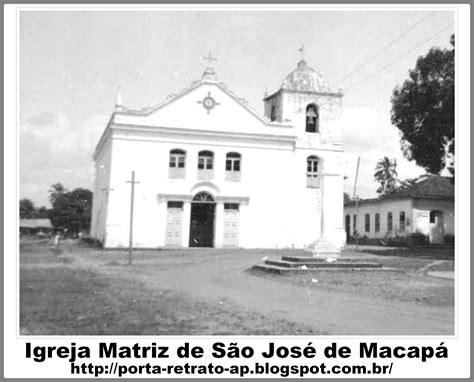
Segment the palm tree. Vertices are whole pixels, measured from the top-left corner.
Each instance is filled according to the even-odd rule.
[[[376,192],[382,195],[386,194],[394,190],[399,182],[397,178],[398,175],[396,169],[397,164],[395,159],[391,160],[387,156],[379,160],[375,168],[374,178],[380,185]]]

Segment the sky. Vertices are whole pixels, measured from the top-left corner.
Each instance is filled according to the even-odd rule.
[[[378,160],[385,156],[397,159],[399,179],[414,178],[425,171],[404,158],[400,148],[399,131],[390,123],[391,96],[395,87],[402,85],[419,56],[426,54],[431,47],[450,48],[449,39],[454,30],[454,11],[407,9],[400,11],[368,11],[364,10],[330,11],[319,9],[308,11],[147,11],[23,11],[20,16],[19,57],[19,77],[20,198],[29,198],[38,206],[48,206],[48,191],[53,184],[60,182],[69,189],[80,187],[92,189],[94,176],[92,153],[113,111],[118,87],[122,87],[124,106],[131,108],[141,108],[157,104],[170,94],[178,92],[200,77],[206,64],[203,58],[210,50],[217,59],[216,69],[219,81],[223,81],[235,92],[248,100],[253,108],[263,114],[263,94],[278,89],[284,77],[294,69],[301,56],[298,50],[304,43],[306,62],[319,72],[331,87],[343,89],[344,160],[345,190],[352,196],[357,157],[361,157],[357,194],[361,197],[374,197],[377,186],[373,179],[374,168]]]

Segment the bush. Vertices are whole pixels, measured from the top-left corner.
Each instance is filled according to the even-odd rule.
[[[446,234],[444,238],[444,240],[445,244],[449,244],[454,245],[455,243],[455,236],[450,234]]]

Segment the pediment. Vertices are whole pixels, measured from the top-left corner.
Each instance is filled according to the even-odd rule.
[[[177,95],[160,105],[143,113],[124,112],[116,115],[115,123],[149,126],[203,130],[251,133],[275,133],[275,128],[256,112],[247,105],[244,100],[239,98],[221,84],[212,82],[203,82]]]

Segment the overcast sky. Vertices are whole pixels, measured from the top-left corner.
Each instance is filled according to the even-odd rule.
[[[47,205],[48,190],[53,183],[61,182],[66,188],[93,187],[93,150],[113,110],[118,86],[122,86],[125,107],[140,108],[155,104],[200,78],[206,62],[201,58],[210,50],[217,59],[217,77],[263,114],[263,97],[265,90],[276,91],[284,77],[295,68],[300,56],[298,50],[303,42],[308,65],[319,71],[331,87],[343,86],[345,96],[343,100],[344,142],[346,154],[345,190],[352,193],[357,156],[361,156],[358,193],[361,197],[374,197],[377,186],[372,180],[376,161],[385,155],[397,159],[400,179],[409,178],[425,173],[422,169],[404,159],[400,149],[398,130],[390,124],[390,100],[393,89],[407,78],[408,70],[414,68],[418,56],[426,54],[431,46],[449,47],[449,37],[454,31],[454,13],[447,11],[330,11],[290,12],[183,12],[138,11],[132,12],[22,12],[20,19],[20,198],[30,198],[38,206]]]

